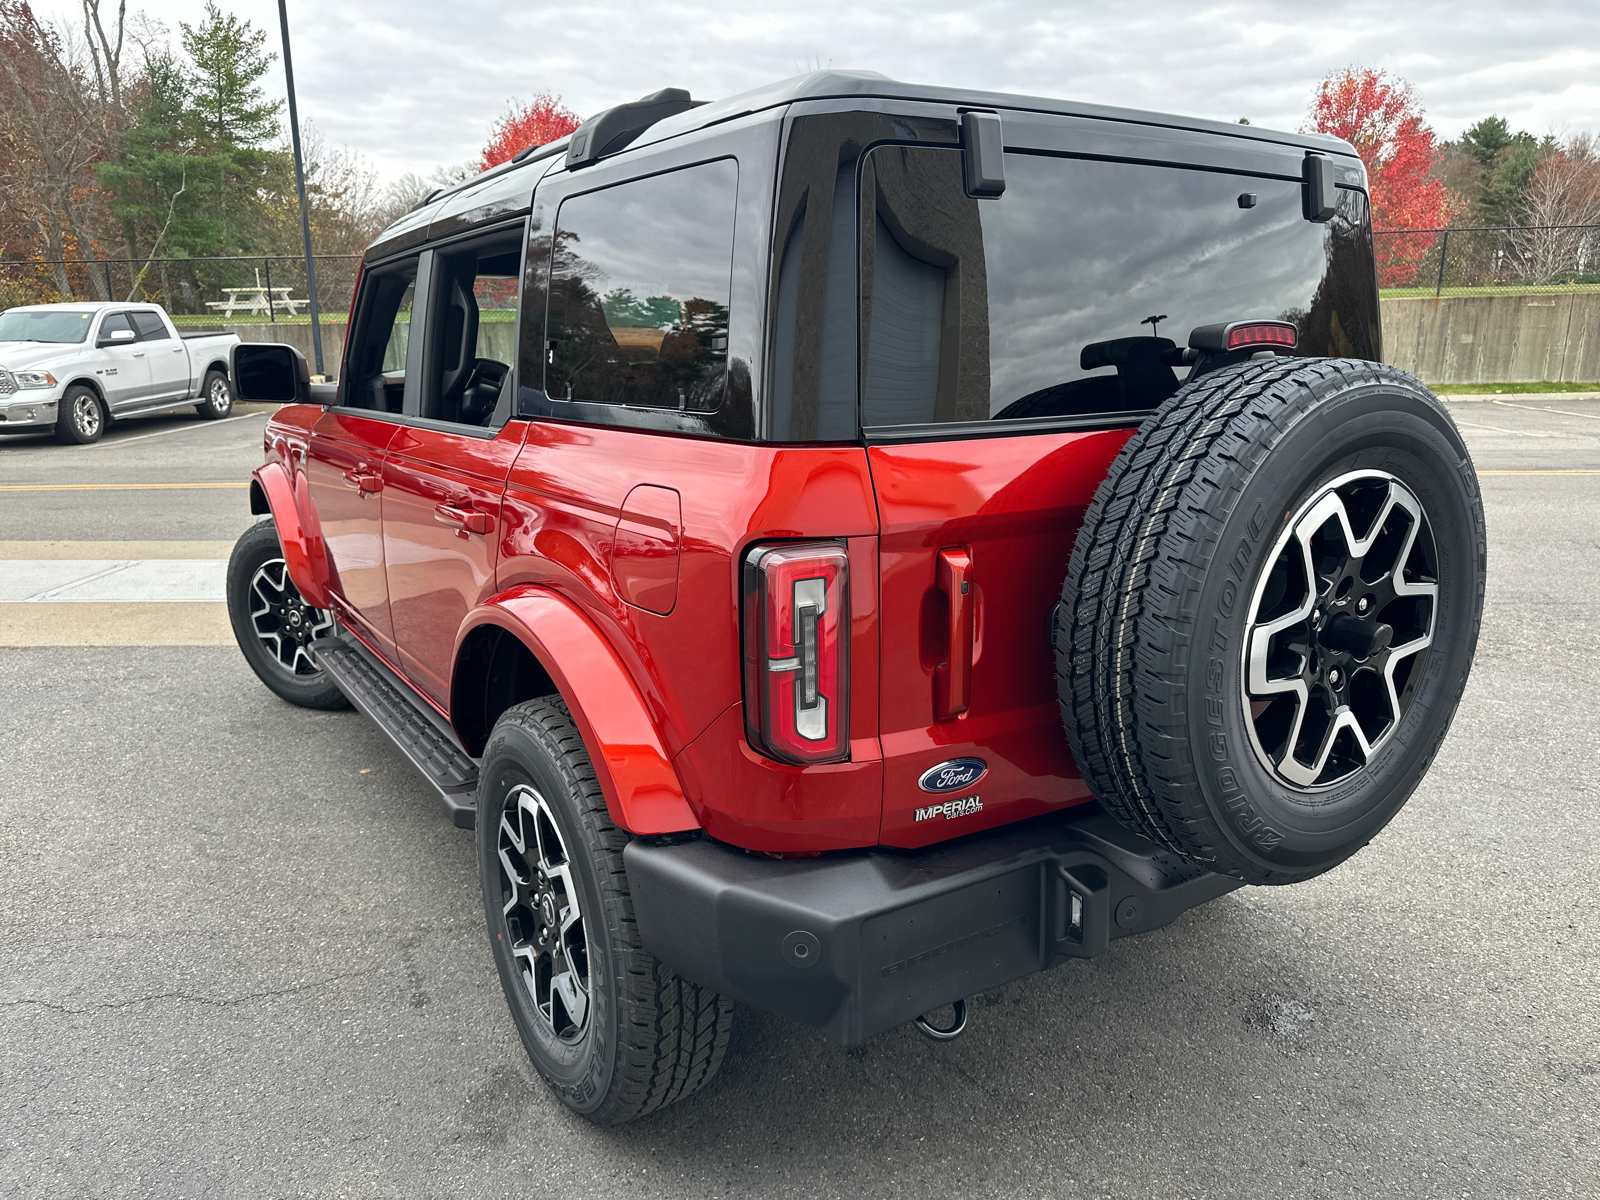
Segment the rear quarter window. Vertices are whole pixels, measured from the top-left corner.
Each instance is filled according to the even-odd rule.
[[[564,200],[557,215],[549,297],[545,390],[551,400],[708,412],[717,409],[726,390],[728,326],[738,169],[734,160],[726,159],[632,181]]]
[[[1340,215],[1326,226],[1304,220],[1299,182],[1162,166],[1007,152],[1005,194],[992,200],[965,196],[959,151],[917,147],[880,147],[870,155],[862,179],[862,425],[872,427],[1148,411],[1176,390],[1183,372],[1162,361],[1197,325],[1250,318],[1289,319],[1300,329],[1299,354],[1377,358],[1376,296],[1364,196],[1343,190]]]

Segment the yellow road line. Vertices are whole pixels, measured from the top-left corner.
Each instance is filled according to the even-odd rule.
[[[249,486],[249,482],[200,482],[196,483],[142,483],[80,484],[24,484],[0,485],[0,491],[130,490],[203,489],[243,489]]]
[[[1600,470],[1480,470],[1475,473],[1481,476],[1600,476]]]

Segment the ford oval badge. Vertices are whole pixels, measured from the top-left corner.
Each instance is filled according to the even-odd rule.
[[[986,775],[988,769],[985,760],[974,758],[957,758],[940,763],[924,772],[918,780],[920,790],[931,793],[946,793],[967,788],[975,784]]]

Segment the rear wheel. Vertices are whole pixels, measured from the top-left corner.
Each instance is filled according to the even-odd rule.
[[[307,605],[290,577],[273,521],[265,520],[254,525],[237,541],[228,566],[226,587],[230,621],[244,657],[261,680],[280,697],[299,706],[318,709],[347,708],[349,702],[335,683],[317,665],[311,652],[317,639],[331,636],[336,628],[331,613]]]
[[[196,405],[196,410],[203,419],[217,419],[227,416],[231,411],[234,401],[231,385],[226,374],[222,370],[214,369],[207,373],[201,391],[201,402]]]
[[[1293,883],[1327,870],[1360,849],[1398,812],[1420,782],[1448,729],[1467,679],[1481,618],[1485,573],[1485,526],[1471,459],[1449,415],[1425,387],[1399,370],[1365,361],[1272,359],[1224,368],[1184,386],[1127,443],[1097,492],[1073,551],[1056,632],[1058,681],[1069,740],[1091,787],[1108,810],[1145,837],[1202,865],[1254,883]]]
[[[484,751],[477,804],[476,839],[489,938],[506,998],[522,1042],[535,1067],[567,1108],[601,1125],[617,1124],[660,1108],[694,1092],[715,1076],[731,1038],[732,1002],[679,976],[651,956],[641,945],[623,864],[627,835],[612,823],[588,753],[564,703],[553,698],[527,701],[503,712]]]
[[[90,387],[78,385],[67,389],[58,406],[56,440],[65,444],[89,444],[97,441],[103,436],[107,423],[106,410],[98,395]]]

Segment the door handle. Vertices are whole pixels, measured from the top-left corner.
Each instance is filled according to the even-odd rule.
[[[131,357],[145,357],[145,352],[134,352]]]
[[[184,347],[180,346],[173,348],[172,353],[179,354],[185,353],[184,352]]]
[[[344,480],[363,494],[374,494],[381,490],[382,483],[380,474],[368,471],[364,462],[354,470],[342,472]]]
[[[948,659],[935,668],[935,714],[937,719],[949,719],[965,713],[970,706],[971,672],[974,659],[974,602],[970,577],[972,562],[970,553],[965,547],[950,547],[938,551],[937,585],[947,598],[948,628]]]
[[[493,522],[490,514],[470,508],[470,502],[463,502],[464,507],[443,503],[435,507],[435,519],[441,523],[455,527],[464,536],[471,534],[483,535],[489,533]]]

